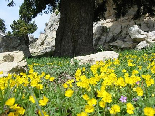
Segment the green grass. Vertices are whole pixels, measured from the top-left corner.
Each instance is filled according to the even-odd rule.
[[[93,65],[79,65],[77,61],[73,64],[70,63],[71,58],[58,58],[52,57],[32,58],[26,59],[29,67],[28,73],[22,73],[19,75],[13,75],[6,77],[0,78],[0,115],[4,116],[14,114],[14,115],[35,116],[41,115],[58,116],[76,116],[78,113],[78,116],[83,116],[87,115],[92,116],[108,116],[112,115],[123,116],[121,115],[129,116],[127,115],[139,116],[148,115],[152,113],[152,116],[155,114],[155,97],[154,99],[155,91],[155,86],[154,82],[155,78],[155,47],[153,47],[138,51],[132,50],[119,51],[119,58],[116,60],[108,60],[104,62],[99,62]],[[125,103],[120,101],[121,96],[127,97],[127,101]],[[30,96],[34,96],[32,97],[35,98],[35,104],[30,100]],[[89,99],[87,101],[82,95],[88,95]],[[131,105],[127,107],[128,102],[132,104],[132,107]],[[14,103],[11,98],[16,98]],[[90,109],[86,108],[90,105]],[[44,99],[45,97],[49,100]],[[54,80],[49,80],[54,78]],[[45,103],[44,105],[41,103]],[[149,111],[148,113],[145,111]],[[16,103],[17,105],[15,108]]]

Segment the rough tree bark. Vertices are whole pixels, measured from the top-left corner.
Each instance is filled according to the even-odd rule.
[[[64,57],[72,57],[76,56],[89,54],[93,52],[93,17],[95,0],[61,0],[60,6],[61,5],[60,13],[61,13],[59,26],[57,31],[57,35],[55,45],[55,56]]]

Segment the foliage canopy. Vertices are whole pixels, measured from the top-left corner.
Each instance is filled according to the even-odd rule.
[[[0,18],[0,30],[5,33],[6,29],[5,22],[4,20]]]
[[[14,20],[12,25],[9,26],[11,27],[13,31],[13,35],[18,36],[22,36],[33,33],[36,31],[37,27],[37,26],[34,22],[32,23],[27,23],[24,21],[20,19],[16,21]]]

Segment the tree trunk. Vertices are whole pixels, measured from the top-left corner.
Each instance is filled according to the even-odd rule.
[[[59,26],[57,32],[56,40],[55,45],[55,55],[61,57],[72,57],[76,56],[89,54],[93,52],[93,16],[95,0],[61,0],[60,7],[60,13],[61,13]]]

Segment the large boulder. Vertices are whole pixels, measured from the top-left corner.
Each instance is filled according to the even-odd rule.
[[[24,43],[26,43],[23,38],[19,37],[7,36],[2,36],[4,37],[0,37],[0,53],[7,52],[19,51],[23,51],[23,52],[25,56],[26,57],[30,57],[31,56],[28,46]]]
[[[22,51],[16,51],[12,52],[8,52],[0,53],[0,73],[2,70],[3,74],[0,75],[0,77],[5,76],[6,76],[10,73],[14,73],[19,74],[21,72],[26,72],[27,70],[27,63],[25,59],[24,60],[24,55]]]
[[[84,56],[78,56],[71,59],[71,63],[75,62],[73,61],[75,60],[79,61],[79,63],[80,65],[85,64],[91,64],[91,65],[96,63],[96,61],[104,61],[110,59],[117,59],[119,55],[119,54],[113,51],[105,51],[103,52],[99,52],[95,54],[92,54]]]

